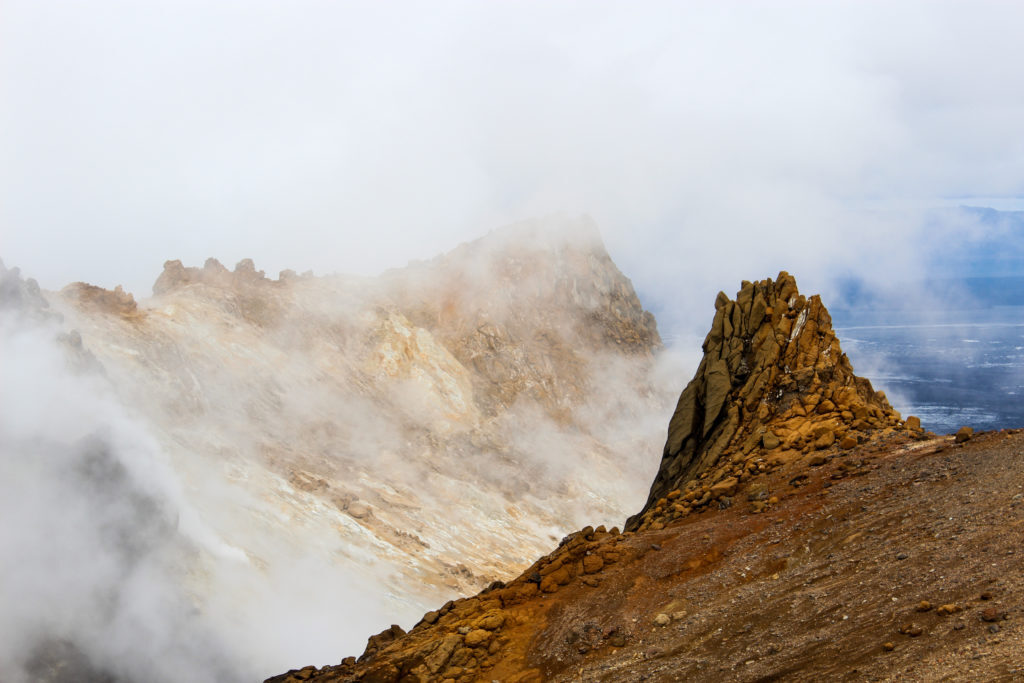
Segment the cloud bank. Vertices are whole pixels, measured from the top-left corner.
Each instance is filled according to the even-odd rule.
[[[1024,46],[1018,38],[1024,10],[1011,3],[642,3],[404,3],[247,2],[47,3],[5,0],[0,39],[0,181],[7,190],[0,206],[5,256],[53,289],[77,278],[146,295],[154,272],[169,257],[199,264],[211,254],[228,263],[250,256],[271,272],[287,268],[370,273],[442,251],[498,225],[539,214],[589,212],[601,226],[611,253],[670,332],[701,334],[715,290],[788,268],[807,290],[827,289],[836,271],[868,277],[921,268],[915,247],[930,236],[917,208],[950,197],[1024,197],[1024,143],[1018,133],[1024,109]]]

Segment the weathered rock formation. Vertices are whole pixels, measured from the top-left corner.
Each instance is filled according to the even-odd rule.
[[[382,681],[446,681],[462,683],[491,680],[538,683],[555,673],[574,681],[575,667],[596,651],[613,661],[618,647],[643,644],[653,614],[642,627],[615,610],[640,608],[658,600],[669,605],[652,621],[657,628],[685,618],[684,601],[653,595],[648,584],[670,585],[676,577],[694,574],[722,560],[721,550],[712,546],[682,562],[649,558],[682,534],[680,525],[707,521],[703,515],[731,508],[733,497],[742,494],[748,502],[738,514],[774,513],[782,495],[780,479],[796,490],[832,458],[923,438],[918,420],[910,419],[905,426],[882,394],[874,391],[868,381],[855,375],[832,330],[829,315],[816,295],[808,299],[798,293],[795,280],[783,271],[776,281],[744,282],[735,301],[720,293],[715,303],[716,313],[696,375],[683,392],[671,422],[661,467],[643,511],[629,520],[626,530],[587,527],[564,538],[557,549],[537,561],[511,582],[496,582],[476,596],[452,602],[426,614],[407,634],[396,625],[371,638],[363,655],[323,669],[308,667],[268,679],[268,683]],[[849,459],[830,473],[830,482],[865,474],[872,468],[863,458]],[[622,680],[634,662],[652,655],[646,652],[596,676],[594,680]]]
[[[20,269],[16,267],[8,269],[0,259],[0,311],[7,311],[37,321],[60,321],[61,317],[51,311],[49,303],[43,295],[37,281],[32,278],[23,278]]]
[[[61,291],[61,295],[66,298],[75,300],[77,305],[83,308],[89,308],[101,313],[113,314],[127,317],[136,315],[138,311],[137,303],[131,293],[124,291],[120,285],[116,286],[114,290],[110,290],[86,283],[76,282],[67,286]]]
[[[244,259],[237,264],[234,271],[230,271],[215,258],[208,258],[204,264],[203,268],[185,267],[180,260],[170,260],[165,262],[163,271],[153,285],[153,292],[156,296],[167,294],[177,289],[193,284],[202,284],[223,289],[236,288],[252,283],[276,284],[296,275],[291,271],[283,271],[278,281],[268,280],[263,270],[257,271],[254,262],[250,259]]]
[[[671,421],[660,467],[644,509],[626,523],[627,530],[663,523],[716,500],[729,499],[739,483],[771,467],[812,456],[811,452],[852,447],[864,440],[870,431],[899,428],[901,416],[892,409],[883,393],[874,391],[869,380],[856,376],[833,331],[830,316],[817,295],[807,298],[799,293],[794,277],[782,271],[775,281],[744,282],[734,301],[721,292],[716,297],[714,322],[703,344],[704,355],[695,375],[681,395]]]

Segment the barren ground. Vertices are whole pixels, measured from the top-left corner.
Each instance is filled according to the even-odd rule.
[[[615,535],[594,534],[574,545],[621,558],[548,594],[527,583],[530,573],[567,550],[556,551],[504,588],[458,602],[431,625],[425,623],[356,665],[294,671],[273,680],[423,680],[408,671],[424,661],[410,652],[424,652],[457,627],[499,612],[504,620],[480,649],[456,649],[446,665],[425,680],[472,681],[761,681],[847,680],[852,681],[1024,681],[1024,434],[1019,429],[980,434],[960,445],[950,436],[915,439],[903,434],[833,454],[817,468],[793,464],[759,479],[779,501],[756,515],[741,488],[731,507],[694,514],[661,530]]]

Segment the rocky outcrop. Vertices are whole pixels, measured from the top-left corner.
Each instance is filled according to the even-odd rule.
[[[13,312],[38,321],[50,320],[58,322],[62,319],[60,315],[51,311],[49,303],[42,293],[37,281],[32,278],[23,278],[18,267],[8,269],[0,259],[0,310]]]
[[[831,318],[817,295],[808,298],[799,293],[794,278],[783,270],[775,281],[744,282],[734,301],[720,291],[715,302],[715,316],[703,346],[704,355],[695,375],[681,394],[669,427],[661,464],[644,509],[627,522],[626,529],[634,529],[676,518],[709,503],[731,497],[740,482],[766,470],[810,456],[812,452],[849,448],[865,440],[872,431],[898,429],[903,423],[882,392],[874,391],[869,380],[856,376],[832,328]],[[910,424],[919,431],[919,421]]]
[[[202,268],[184,266],[180,260],[170,260],[165,262],[163,271],[153,285],[153,294],[158,296],[167,294],[177,289],[193,284],[201,283],[208,286],[224,289],[238,288],[248,285],[262,285],[279,284],[284,281],[298,278],[294,271],[286,270],[281,272],[277,281],[268,279],[262,270],[257,271],[254,262],[250,259],[243,259],[236,266],[234,271],[229,270],[215,258],[208,258]],[[307,277],[312,275],[308,273],[301,277]]]
[[[271,327],[282,322],[290,304],[287,283],[299,279],[292,271],[283,271],[277,280],[267,278],[264,271],[256,269],[254,262],[250,259],[243,259],[237,263],[234,270],[230,271],[215,258],[208,258],[202,268],[185,267],[179,259],[165,262],[163,271],[153,285],[154,296],[168,301],[176,294],[190,294],[214,303],[227,311],[261,327]]]
[[[653,315],[644,309],[629,279],[614,265],[592,221],[584,217],[571,222],[533,221],[496,230],[481,240],[467,243],[434,260],[387,273],[383,279],[390,302],[418,326],[429,330],[463,365],[473,370],[473,390],[485,415],[497,415],[520,399],[541,403],[549,415],[564,423],[572,422],[574,408],[600,387],[581,380],[601,369],[602,354],[632,356],[641,361],[662,347]]]
[[[130,317],[139,313],[136,301],[131,293],[124,291],[121,286],[116,286],[114,290],[110,290],[83,282],[76,282],[65,287],[61,292],[61,296],[75,302],[79,307],[86,308],[102,313]]]

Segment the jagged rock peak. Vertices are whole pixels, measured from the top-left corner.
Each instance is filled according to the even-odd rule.
[[[799,293],[794,278],[783,270],[775,281],[743,282],[735,300],[720,292],[715,301],[715,316],[703,346],[704,355],[695,375],[681,394],[669,427],[661,464],[644,509],[626,523],[629,530],[671,520],[670,508],[681,514],[720,498],[728,497],[742,480],[775,465],[788,464],[823,449],[852,447],[877,430],[894,429],[903,424],[883,393],[874,391],[869,381],[856,375],[833,330],[830,316],[817,295],[807,298]]]
[[[42,293],[37,281],[32,278],[23,278],[19,267],[15,267],[8,269],[0,259],[0,310],[11,310],[38,320],[55,320],[60,321],[62,317],[48,310],[50,305]]]
[[[77,301],[80,306],[92,308],[103,313],[113,314],[126,317],[133,316],[139,313],[136,301],[131,293],[124,290],[119,284],[113,291],[83,282],[75,282],[62,289],[60,293],[63,298]]]
[[[188,285],[198,283],[220,288],[229,289],[247,285],[273,284],[298,276],[291,270],[282,271],[277,282],[266,277],[264,271],[256,269],[252,259],[243,259],[237,263],[233,272],[229,270],[215,258],[208,258],[202,268],[185,267],[180,260],[170,260],[165,262],[163,271],[153,285],[153,294],[159,296]]]

